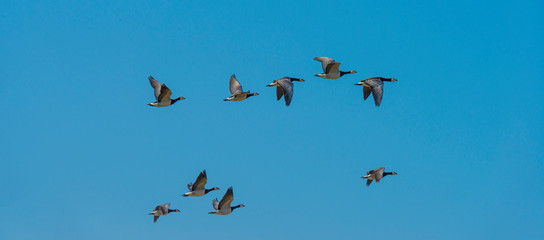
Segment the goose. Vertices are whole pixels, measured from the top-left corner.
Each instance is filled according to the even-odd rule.
[[[159,205],[150,213],[148,214],[154,216],[154,222],[156,223],[159,217],[163,215],[167,215],[168,213],[175,212],[180,212],[180,210],[176,209],[169,209],[170,203],[166,203],[166,204]]]
[[[230,205],[233,200],[233,192],[232,185],[227,191],[220,202],[218,202],[217,198],[212,201],[213,208],[216,210],[212,212],[209,212],[209,214],[226,215],[230,214],[233,211],[237,208],[242,207],[246,207],[242,204],[240,204],[236,206],[232,206],[232,208]]]
[[[236,78],[234,73],[230,78],[230,80],[229,85],[232,96],[231,96],[223,100],[226,101],[242,101],[252,96],[256,96],[260,94],[256,93],[250,93],[250,91],[246,92],[243,92],[242,87],[238,80]]]
[[[279,101],[283,95],[285,95],[284,99],[285,99],[286,106],[289,106],[291,102],[293,95],[294,86],[292,82],[295,81],[304,82],[304,80],[300,78],[282,77],[284,78],[278,79],[273,81],[273,83],[267,85],[267,87],[273,87],[273,86],[277,87],[276,90],[277,100]]]
[[[147,104],[150,106],[159,107],[163,107],[171,105],[180,100],[182,100],[186,98],[184,97],[179,97],[175,99],[170,98],[172,94],[171,90],[164,84],[162,84],[156,80],[151,76],[148,77],[148,78],[151,85],[154,89],[154,94],[157,101]]]
[[[382,178],[388,175],[397,175],[397,173],[395,172],[384,172],[385,168],[383,167],[368,171],[366,176],[360,177],[366,179],[367,179],[366,185],[369,187],[373,180],[377,180],[376,181],[378,184]]]
[[[337,62],[333,59],[326,57],[315,57],[314,60],[316,60],[322,63],[322,66],[324,73],[314,75],[316,76],[327,79],[337,79],[346,74],[350,74],[357,73],[355,70],[351,70],[346,72],[344,71],[340,71],[338,66],[342,63]]]
[[[372,93],[375,103],[376,106],[380,106],[383,94],[383,81],[394,82],[398,80],[394,78],[372,77],[359,81],[361,82],[354,84],[357,85],[362,85],[363,87],[364,96],[364,100],[366,100],[370,94],[372,91]]]
[[[207,179],[206,170],[203,170],[198,176],[194,184],[192,183],[187,184],[187,186],[189,190],[190,191],[182,195],[185,197],[191,196],[193,197],[197,197],[202,196],[213,190],[219,190],[219,188],[215,187],[214,187],[210,189],[205,189],[205,186],[207,182]]]

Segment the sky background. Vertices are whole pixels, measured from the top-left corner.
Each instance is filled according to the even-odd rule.
[[[0,239],[359,239],[371,236],[398,239],[539,239],[544,233],[544,148],[544,36],[543,17],[544,3],[537,1],[282,1],[0,1],[0,70],[2,74],[0,132]],[[371,98],[364,102],[362,88],[353,84],[372,76],[395,77],[399,81],[385,84],[382,105],[376,108]],[[145,105],[155,99],[147,78],[150,74],[173,90],[173,97],[182,96],[188,98],[169,107],[155,108]],[[284,76],[305,78],[306,82],[295,82],[293,101],[289,107],[275,99],[275,90],[264,86]],[[234,203],[247,205],[228,216],[208,215],[215,197],[221,198],[229,185],[234,187]],[[312,76],[322,72],[320,63],[311,59],[325,55],[342,63],[339,69],[359,71],[333,81]],[[208,174],[208,186],[222,189],[198,198],[181,198],[187,187],[204,168]],[[245,89],[261,94],[242,102],[227,102],[229,76],[234,73]],[[380,167],[399,173],[367,188],[360,177],[368,170]],[[149,213],[157,204],[168,203],[182,212],[161,217],[155,225]]]

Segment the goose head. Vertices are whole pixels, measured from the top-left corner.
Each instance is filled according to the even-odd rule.
[[[235,208],[245,207],[245,205],[241,204],[239,204],[239,205],[231,207],[232,210],[237,209]]]
[[[173,104],[178,101],[181,100],[187,99],[184,97],[179,97],[175,99],[171,99],[171,104]]]
[[[391,78],[390,82],[391,81],[392,82],[399,81],[395,78]]]
[[[354,70],[350,70],[349,73],[354,74],[352,73],[356,73],[358,72]]]
[[[168,209],[168,213],[175,212],[180,212],[180,210],[179,209],[175,209],[171,210],[173,209]]]
[[[397,175],[397,173],[396,172],[392,172],[391,175]]]

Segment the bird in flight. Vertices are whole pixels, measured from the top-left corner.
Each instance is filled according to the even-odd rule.
[[[383,94],[383,81],[394,82],[398,80],[394,78],[372,77],[359,81],[361,82],[354,84],[357,85],[362,85],[363,87],[364,99],[365,101],[371,93],[372,93],[375,103],[376,106],[380,106],[382,100]]]
[[[316,60],[322,63],[323,73],[318,74],[314,75],[316,76],[327,79],[337,79],[346,74],[350,74],[357,73],[355,70],[345,71],[340,71],[338,66],[342,63],[337,62],[333,59],[326,57],[315,57],[314,60]]]
[[[182,100],[186,98],[184,97],[179,97],[175,99],[170,98],[172,94],[171,90],[164,84],[162,84],[156,80],[151,76],[148,77],[148,78],[151,85],[154,89],[154,95],[156,99],[156,101],[148,104],[150,106],[158,107],[162,107],[169,106],[180,100]]]

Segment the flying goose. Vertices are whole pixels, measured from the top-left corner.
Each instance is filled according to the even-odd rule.
[[[148,78],[151,85],[154,89],[154,94],[157,101],[148,104],[149,106],[162,107],[168,106],[173,104],[179,100],[182,100],[186,98],[182,97],[179,97],[175,99],[170,98],[172,94],[171,90],[164,84],[162,84],[156,80],[151,76],[148,77]]]
[[[276,86],[276,90],[277,100],[279,101],[283,95],[285,95],[284,99],[285,99],[286,106],[289,106],[291,102],[293,95],[294,86],[292,82],[295,81],[303,82],[304,80],[299,78],[283,77],[284,78],[278,79],[273,81],[273,83],[267,85],[267,87],[271,87]]]
[[[385,167],[383,167],[368,171],[366,176],[360,177],[367,179],[367,181],[366,185],[369,187],[373,180],[377,180],[376,181],[378,184],[382,178],[388,175],[397,175],[397,173],[395,172],[384,172]]]
[[[205,186],[207,182],[207,180],[206,169],[199,174],[199,175],[194,183],[195,184],[191,183],[187,184],[187,186],[190,191],[182,195],[185,197],[189,196],[196,197],[202,196],[213,190],[218,190],[220,189],[216,187],[209,189],[205,189]]]
[[[166,204],[159,205],[148,215],[153,215],[154,217],[154,222],[157,222],[158,218],[163,215],[165,215],[171,212],[180,212],[180,210],[176,209],[169,209],[170,203],[166,203]]]
[[[342,63],[337,62],[333,59],[326,57],[315,57],[314,60],[316,60],[322,63],[322,66],[324,73],[314,75],[320,77],[327,79],[337,79],[346,74],[350,74],[357,73],[355,70],[351,70],[346,72],[344,71],[340,71],[338,66]]]
[[[237,208],[242,207],[246,207],[242,204],[240,204],[236,206],[232,206],[232,208],[230,205],[233,200],[233,192],[232,185],[227,191],[220,202],[217,201],[217,198],[213,200],[212,204],[215,211],[211,212],[208,214],[226,215],[230,214],[233,211]]]
[[[242,87],[238,80],[236,78],[234,73],[230,78],[230,80],[229,85],[232,96],[231,96],[223,100],[226,101],[241,101],[246,99],[252,96],[256,96],[260,94],[256,93],[250,93],[250,91],[246,92],[243,92]]]
[[[367,99],[371,92],[373,96],[375,103],[376,106],[380,106],[381,101],[383,96],[383,82],[385,81],[394,82],[398,80],[394,78],[372,77],[359,81],[361,82],[354,84],[357,85],[363,85],[364,99],[365,100]]]

